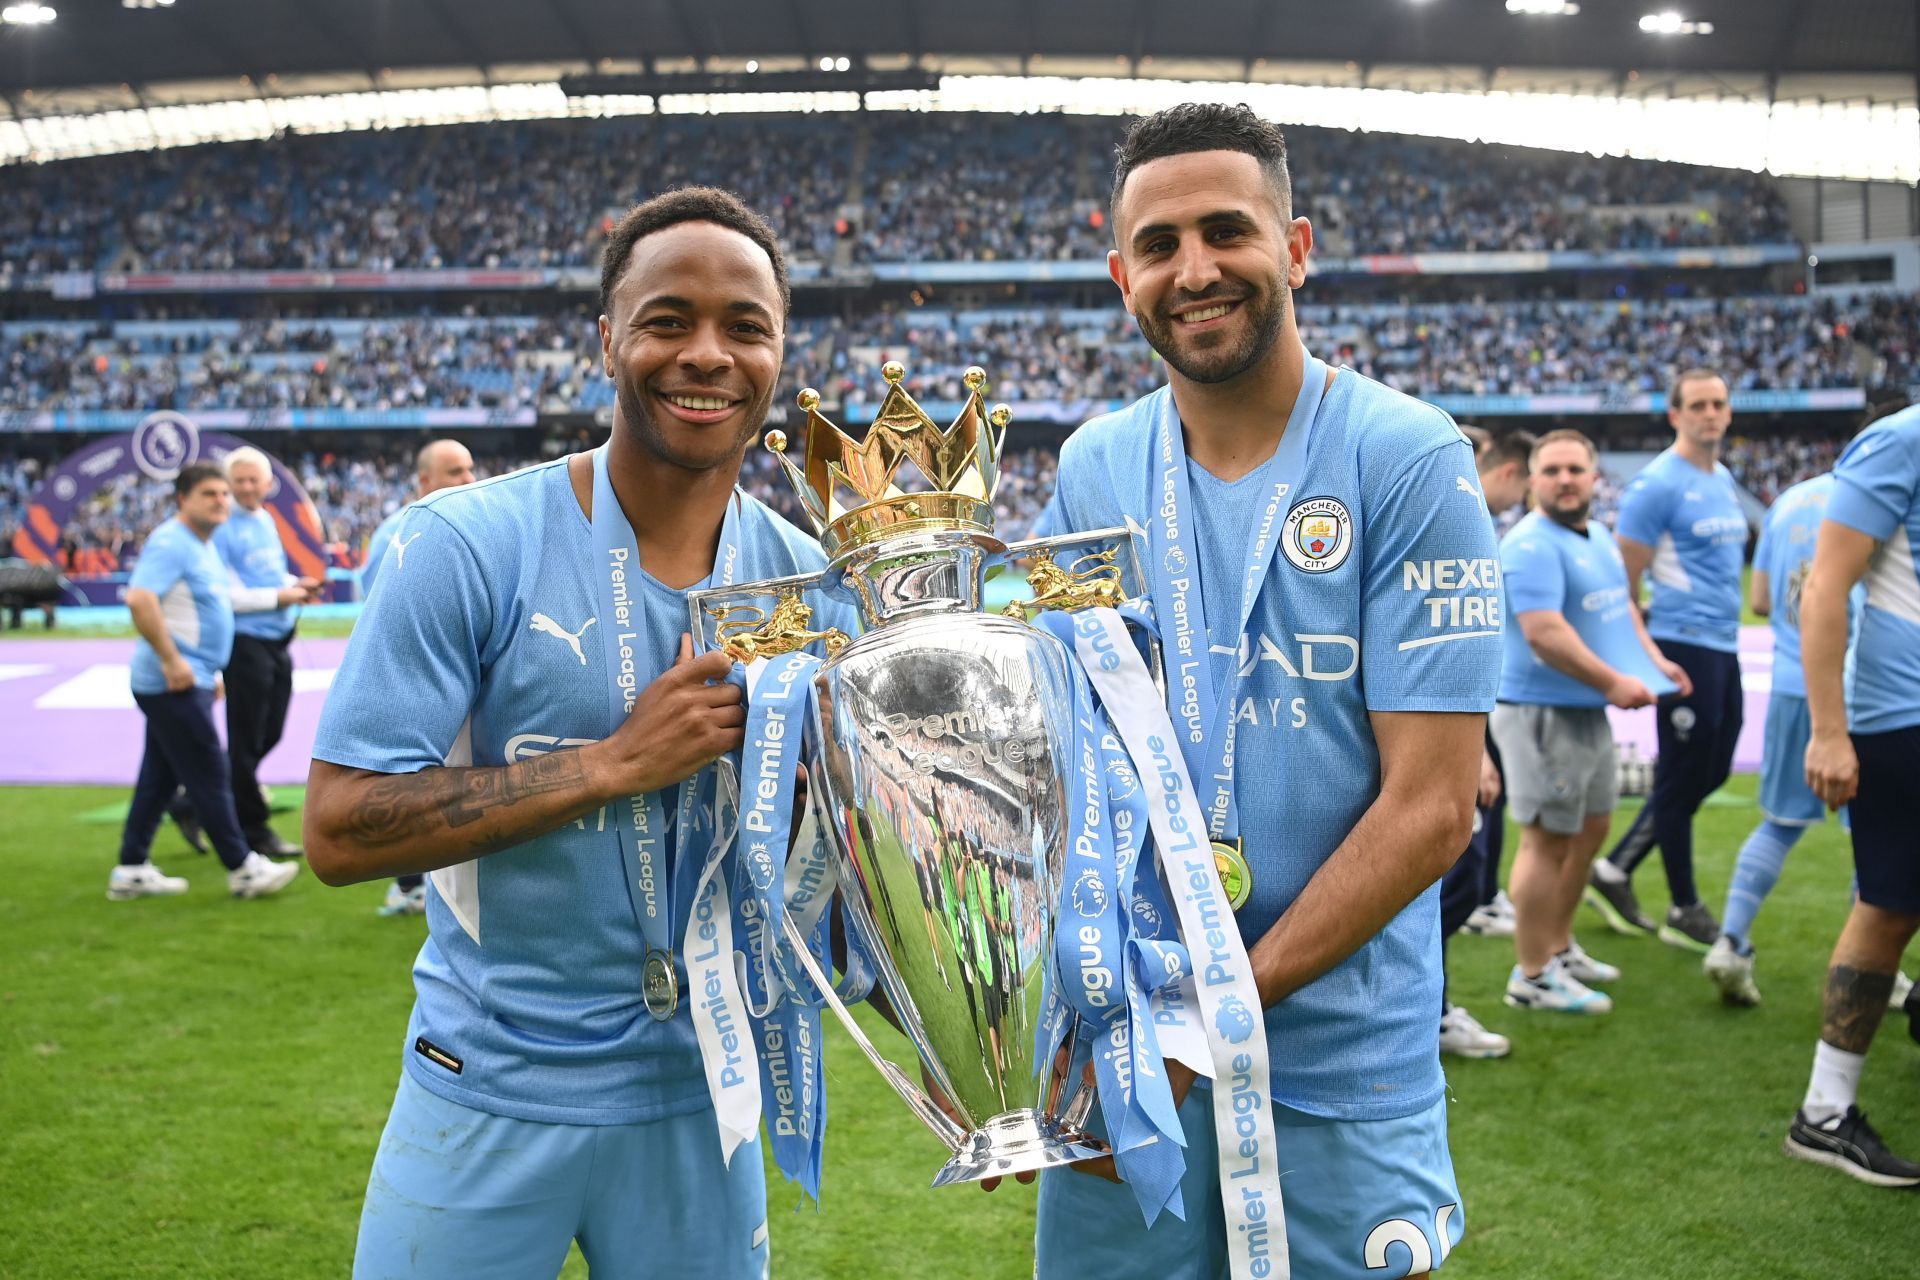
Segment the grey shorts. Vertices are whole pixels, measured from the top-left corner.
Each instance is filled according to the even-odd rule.
[[[1612,812],[1618,799],[1615,745],[1605,709],[1498,702],[1489,723],[1501,756],[1508,804],[1518,822],[1526,826],[1537,823],[1547,831],[1564,836],[1579,833],[1587,816]]]

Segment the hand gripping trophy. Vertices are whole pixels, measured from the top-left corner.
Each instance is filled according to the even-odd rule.
[[[960,1124],[872,1046],[831,988],[813,918],[792,898],[782,918],[782,965],[797,964],[888,1081],[953,1152],[935,1186],[1021,1172],[1104,1154],[1108,1148],[1082,1131],[1093,1090],[1056,1097],[1043,1011],[1055,976],[1054,929],[1069,839],[1074,660],[1060,638],[1024,620],[1029,612],[1121,603],[1137,561],[1131,532],[1117,529],[1008,546],[995,536],[992,502],[1010,409],[983,407],[984,371],[966,371],[967,398],[955,423],[942,431],[902,387],[903,367],[886,364],[887,394],[864,440],[857,444],[821,415],[817,391],[800,392],[807,433],[796,463],[783,432],[768,435],[818,532],[830,563],[824,574],[697,592],[689,599],[697,642],[753,664],[820,640],[829,657],[808,667],[811,801],[825,837],[819,853],[841,895],[851,939]],[[816,586],[856,601],[864,628],[857,639],[814,631],[799,594]],[[984,613],[986,577],[1026,559],[1034,599]],[[742,807],[755,785],[751,764],[743,770]]]

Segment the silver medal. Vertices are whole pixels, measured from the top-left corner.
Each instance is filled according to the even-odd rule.
[[[656,1021],[665,1022],[672,1019],[677,1009],[679,992],[671,952],[661,949],[650,949],[646,956],[643,974],[643,999],[648,1012]]]

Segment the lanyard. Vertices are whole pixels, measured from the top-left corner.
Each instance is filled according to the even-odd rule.
[[[1233,784],[1234,710],[1242,677],[1238,673],[1240,647],[1280,535],[1286,500],[1304,469],[1311,430],[1327,385],[1327,365],[1307,354],[1300,389],[1275,454],[1259,469],[1269,496],[1249,532],[1236,626],[1231,633],[1234,655],[1231,673],[1218,688],[1212,676],[1211,643],[1194,524],[1197,514],[1192,497],[1183,433],[1171,392],[1160,399],[1155,425],[1156,461],[1160,469],[1156,517],[1149,530],[1153,575],[1153,600],[1166,643],[1168,698],[1183,756],[1202,793],[1211,840],[1232,840],[1240,834]]]

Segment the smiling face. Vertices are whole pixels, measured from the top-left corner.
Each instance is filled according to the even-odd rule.
[[[1542,445],[1535,453],[1529,482],[1536,506],[1550,518],[1570,528],[1579,528],[1585,524],[1589,515],[1596,478],[1595,459],[1585,445],[1575,440],[1561,440]]]
[[[271,487],[272,478],[267,467],[252,459],[243,459],[229,464],[228,479],[231,496],[234,502],[247,512],[259,511]]]
[[[1127,178],[1115,215],[1118,249],[1109,255],[1110,272],[1144,335],[1177,374],[1197,384],[1226,383],[1260,367],[1291,327],[1291,290],[1302,286],[1313,234],[1305,218],[1291,219],[1256,157],[1237,151],[1217,150],[1166,156],[1140,165]]]
[[[747,442],[759,433],[771,404],[783,355],[783,305],[770,257],[747,236],[707,221],[678,223],[637,240],[600,323],[605,371],[616,383],[616,430],[628,430],[647,455],[694,472],[737,464]]]

